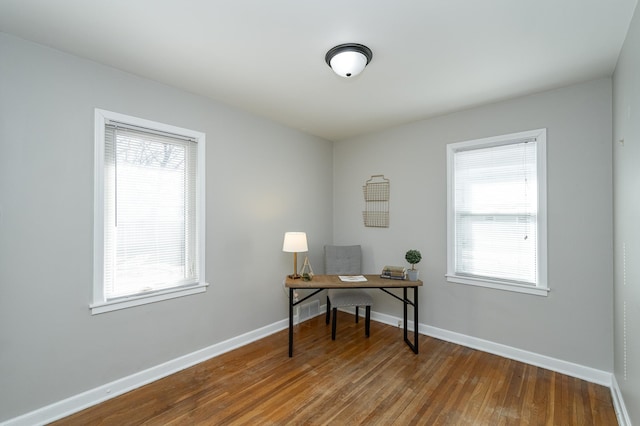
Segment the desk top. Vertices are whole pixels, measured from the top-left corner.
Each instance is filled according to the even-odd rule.
[[[312,289],[329,288],[395,288],[416,287],[424,285],[422,281],[397,280],[381,278],[379,275],[364,275],[368,281],[362,282],[344,282],[339,279],[338,275],[314,275],[312,281],[305,281],[302,279],[292,279],[287,277],[285,281],[285,286],[289,288],[295,288],[302,289],[307,288]]]

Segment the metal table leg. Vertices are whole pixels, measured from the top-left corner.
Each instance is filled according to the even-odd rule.
[[[403,289],[403,304],[404,336],[404,340],[408,346],[412,349],[415,354],[419,354],[418,335],[418,329],[419,325],[418,318],[418,290],[417,286],[413,287],[414,291],[414,298],[412,303],[408,298],[407,289],[405,286]],[[414,341],[413,343],[409,340],[408,335],[408,306],[410,303],[413,307],[414,313]]]
[[[414,291],[413,305],[414,311],[414,346],[413,348],[415,353],[418,354],[419,350],[418,337],[419,339],[419,329],[418,308],[419,304],[418,297],[418,286],[413,287]]]
[[[408,343],[410,345],[408,338],[408,310],[407,287],[403,287],[403,321],[404,341]]]
[[[294,296],[294,289],[289,287],[289,357],[292,357],[293,353],[293,316]]]

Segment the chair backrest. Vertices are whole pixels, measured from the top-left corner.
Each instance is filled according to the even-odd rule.
[[[361,261],[362,257],[360,245],[341,246],[331,245],[324,245],[325,272],[327,274],[350,275],[361,275]]]

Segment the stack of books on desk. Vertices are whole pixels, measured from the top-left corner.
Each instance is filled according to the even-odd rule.
[[[381,278],[404,280],[406,275],[406,268],[399,266],[385,266],[381,274]]]

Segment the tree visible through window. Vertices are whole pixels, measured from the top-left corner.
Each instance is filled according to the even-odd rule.
[[[204,135],[155,123],[136,124],[140,119],[128,117],[107,118],[108,112],[98,125],[104,128],[104,138],[97,148],[103,152],[101,187],[103,193],[102,214],[102,245],[95,250],[102,252],[102,276],[95,279],[100,282],[94,286],[99,295],[94,296],[94,303],[105,303],[125,297],[153,294],[169,289],[187,288],[198,285],[203,281],[201,260],[204,246],[201,239],[204,218],[201,213],[204,200],[201,186],[204,182],[199,157],[203,151]]]

